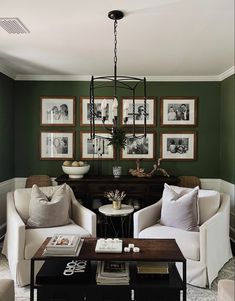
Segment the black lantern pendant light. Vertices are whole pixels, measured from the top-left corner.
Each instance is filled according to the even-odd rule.
[[[90,84],[90,109],[89,113],[90,117],[90,133],[91,139],[101,138],[102,139],[108,139],[113,144],[115,144],[115,139],[124,139],[124,144],[119,143],[120,147],[125,147],[126,140],[132,139],[130,140],[140,139],[146,136],[146,119],[147,115],[146,110],[146,79],[128,76],[123,76],[117,75],[117,21],[122,19],[124,16],[123,12],[118,10],[108,12],[108,17],[114,21],[114,74],[111,76],[97,76],[99,77],[92,76]],[[112,124],[109,128],[106,124],[107,119],[106,114],[108,105],[105,98],[101,104],[101,118],[104,129],[110,134],[112,138],[107,138],[107,136],[97,135],[96,132],[96,119],[95,104],[96,92],[107,88],[111,88],[113,101],[111,110],[108,111],[112,113]],[[123,108],[123,122],[124,126],[120,127],[120,116],[118,113],[118,105],[119,107],[118,95],[123,95],[128,90],[129,97],[131,93],[132,105],[132,111],[130,115],[132,115],[132,125],[128,119],[128,108]],[[137,86],[139,91],[142,89],[141,97],[144,101],[143,106],[143,124],[138,127],[138,131],[136,132],[135,116],[136,114],[135,110],[136,108],[135,103]],[[128,134],[126,134],[126,130],[128,127]]]

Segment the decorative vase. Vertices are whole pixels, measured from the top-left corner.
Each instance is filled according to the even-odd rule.
[[[113,172],[114,178],[119,178],[121,176],[122,172],[122,166],[113,166]]]
[[[119,200],[114,200],[113,199],[112,204],[113,209],[117,210],[121,209],[121,201]]]

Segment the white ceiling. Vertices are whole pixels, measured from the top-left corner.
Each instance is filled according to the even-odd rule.
[[[74,76],[84,77],[92,75],[109,75],[113,73],[113,21],[107,17],[108,12],[115,9],[122,10],[126,16],[118,22],[118,74],[153,77],[201,77],[220,76],[227,72],[234,72],[234,0],[69,0],[65,1],[57,0],[0,0],[0,17],[18,17],[26,26],[30,30],[30,34],[9,34],[0,27],[0,71],[17,79],[38,77],[39,75]]]

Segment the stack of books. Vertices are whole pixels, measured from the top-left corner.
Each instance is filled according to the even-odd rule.
[[[168,262],[162,262],[158,261],[154,262],[150,261],[141,261],[137,263],[137,273],[139,276],[146,277],[154,277],[158,276],[163,277],[169,277],[169,266]]]
[[[80,236],[79,235],[71,234],[55,234],[50,240],[46,247],[44,251],[44,256],[77,256],[79,253],[81,247],[82,241]]]
[[[129,263],[127,262],[113,261],[99,261],[97,265],[96,281],[98,285],[128,285],[129,283],[130,278],[129,273]]]

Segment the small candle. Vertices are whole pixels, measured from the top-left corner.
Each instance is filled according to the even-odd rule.
[[[128,243],[128,247],[131,249],[134,248],[134,244],[130,243],[129,245]]]
[[[129,253],[130,252],[130,248],[128,247],[124,247],[124,252],[128,252]]]
[[[118,113],[117,115],[118,107],[118,102],[116,96],[113,101],[112,109],[113,111],[113,116],[116,117],[117,117]]]
[[[123,118],[125,118],[123,119],[128,118],[128,112],[129,104],[127,103],[125,103],[123,107],[124,113]]]
[[[133,250],[133,252],[138,253],[136,252],[140,252],[140,248],[138,247],[134,247]]]
[[[106,111],[107,103],[106,99],[104,99],[101,104],[101,115],[102,119],[104,117],[106,117]]]

